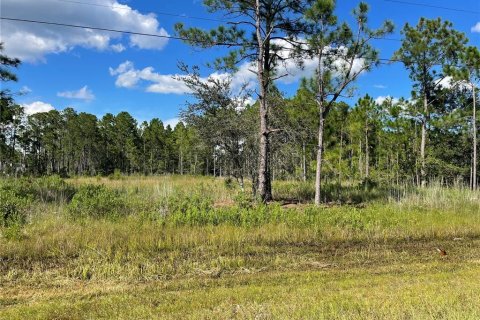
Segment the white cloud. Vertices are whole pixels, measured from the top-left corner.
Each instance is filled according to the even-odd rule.
[[[278,54],[282,59],[286,59],[277,67],[277,74],[282,77],[276,81],[286,84],[293,83],[304,77],[312,77],[315,73],[318,67],[318,58],[312,58],[303,60],[303,66],[299,67],[293,59],[289,59],[293,48],[291,44],[283,40],[275,40],[274,43],[283,48]],[[339,57],[331,63],[333,76],[338,77],[351,65],[347,62]],[[354,59],[351,71],[353,73],[359,72],[364,65],[364,59]],[[339,53],[346,53],[346,48],[344,47],[337,48]],[[325,48],[325,53],[330,53],[332,48]],[[299,39],[299,41],[303,41],[303,39]],[[326,67],[326,63],[322,64]]]
[[[146,67],[143,69],[135,69],[134,64],[127,60],[116,68],[109,68],[110,74],[117,77],[115,83],[117,87],[132,88],[138,85],[141,81],[150,82],[144,91],[165,94],[183,94],[191,92],[183,82],[174,78],[182,77],[177,74],[164,74],[156,73],[153,67]],[[309,59],[305,59],[301,68],[293,59],[289,59],[293,46],[284,40],[275,40],[274,43],[284,48],[277,53],[285,61],[277,67],[277,75],[282,76],[276,81],[285,84],[290,84],[295,82],[304,77],[313,77],[318,66],[318,58]],[[240,89],[245,83],[248,89],[253,89],[257,86],[256,73],[256,63],[248,62],[244,62],[239,66],[237,71],[234,74],[215,72],[202,79],[205,80],[209,77],[220,79],[225,79],[231,77],[233,91]],[[349,66],[348,62],[339,58],[333,61],[331,70],[334,76],[340,76]],[[353,74],[358,72],[364,67],[365,59],[354,59],[351,71]],[[347,51],[345,48],[337,48],[340,53]]]
[[[169,93],[176,94],[184,94],[189,92],[189,89],[181,82],[172,78],[170,75],[161,75],[162,79],[157,83],[151,85],[146,88],[146,92],[169,94]]]
[[[113,51],[118,53],[122,52],[127,49],[120,43],[116,44],[114,44],[109,47],[113,50]]]
[[[245,102],[246,106],[247,105],[253,106],[251,105],[255,104],[256,100],[250,97],[248,97]]]
[[[476,33],[480,33],[480,22],[478,22],[471,28],[471,32]]]
[[[373,86],[376,88],[381,89],[386,89],[387,87],[387,86],[379,84]]]
[[[120,4],[115,0],[96,0],[94,6],[67,2],[28,0],[2,0],[2,11],[5,16],[20,16],[24,19],[37,20],[39,16],[43,21],[63,22],[72,24],[139,32],[165,36],[169,34],[162,27],[154,14],[143,14],[127,5]],[[117,52],[123,51],[125,46],[117,42],[123,36],[119,33],[89,29],[72,28],[22,22],[18,22],[2,20],[2,40],[5,44],[5,53],[10,56],[17,57],[23,60],[32,62],[39,61],[44,61],[46,54],[66,52],[77,46],[102,50],[110,49]],[[129,46],[144,49],[162,49],[167,43],[169,39],[131,35],[129,39]],[[111,44],[112,39],[118,39],[116,44]]]
[[[436,81],[436,85],[438,85],[446,89],[451,89],[456,87],[458,89],[466,89],[471,88],[471,84],[466,81],[462,80],[458,81],[454,81],[452,77],[448,76],[443,78]]]
[[[58,91],[57,96],[71,99],[77,99],[89,101],[95,99],[95,97],[91,90],[88,89],[88,86],[85,85],[85,86],[79,89],[80,90],[70,91],[59,92]]]
[[[165,94],[183,94],[191,92],[182,81],[176,80],[181,75],[175,74],[160,74],[155,72],[153,67],[146,67],[143,69],[136,69],[133,63],[127,60],[114,69],[110,67],[109,70],[110,74],[117,77],[115,83],[117,87],[132,88],[138,85],[141,81],[150,82],[144,91]],[[292,59],[288,59],[278,67],[277,74],[283,76],[276,81],[287,84],[293,83],[304,77],[310,77],[314,75],[318,64],[318,58],[304,60],[303,67],[299,67]],[[233,90],[239,89],[245,84],[247,84],[247,88],[252,89],[257,85],[256,76],[256,63],[243,62],[234,74],[214,72],[207,77],[202,79],[206,80],[209,77],[219,79],[225,79],[231,76],[232,86]],[[338,76],[346,66],[344,61],[337,59],[333,64],[333,74]],[[355,59],[352,68],[352,73],[359,72],[364,65],[364,59]],[[287,45],[287,49],[281,51],[279,55],[284,58],[288,58],[289,52]]]
[[[180,122],[180,119],[178,118],[174,118],[170,119],[163,121],[164,127],[167,127],[169,124],[172,129],[176,127],[175,126]]]
[[[399,102],[399,100],[398,98],[394,98],[390,96],[380,96],[375,99],[375,102],[379,105],[383,104],[384,101],[389,100],[390,100],[395,104]]]
[[[452,88],[453,84],[453,78],[450,76],[448,76],[436,81],[436,85],[438,85],[442,87],[447,89]]]
[[[166,94],[185,94],[192,91],[181,81],[176,79],[183,76],[178,74],[160,74],[155,72],[154,68],[150,66],[142,69],[136,69],[133,63],[127,60],[119,65],[117,68],[109,68],[110,75],[117,77],[115,83],[117,87],[126,88],[133,88],[142,82],[148,83],[144,91],[148,92]],[[254,74],[248,70],[252,66],[248,63],[243,63],[238,70],[232,77],[232,86],[234,89],[238,89],[245,83],[250,83],[254,85],[255,74]],[[226,79],[231,76],[229,73],[221,73],[215,72],[206,77],[201,79],[206,81],[208,77],[216,79]]]
[[[32,92],[32,90],[27,86],[23,86],[20,90],[20,94],[25,95]]]
[[[36,101],[29,104],[21,104],[24,109],[25,114],[30,115],[37,113],[46,112],[53,110],[54,110],[54,108],[51,104],[40,101]]]
[[[150,92],[168,94],[184,94],[189,92],[188,87],[181,81],[174,79],[177,75],[169,74],[164,75],[156,73],[153,67],[147,67],[143,69],[135,69],[134,64],[130,61],[125,61],[116,68],[109,68],[110,75],[117,76],[115,83],[117,87],[128,88],[134,88],[140,81],[151,82],[144,91]]]

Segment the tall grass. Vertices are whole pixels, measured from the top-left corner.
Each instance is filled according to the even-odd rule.
[[[224,188],[221,180],[180,177],[141,178],[134,177],[120,181],[89,178],[75,179],[68,182],[77,190],[71,202],[47,200],[41,196],[30,210],[26,225],[20,228],[2,227],[0,242],[1,267],[8,274],[13,270],[34,270],[55,266],[74,277],[109,277],[150,275],[165,276],[178,273],[185,274],[194,269],[193,261],[206,263],[207,257],[227,255],[225,263],[237,263],[256,248],[276,248],[286,246],[319,246],[336,244],[342,246],[388,244],[426,239],[439,242],[459,238],[476,238],[480,236],[480,219],[479,193],[464,189],[445,189],[438,186],[407,193],[398,202],[392,199],[375,200],[365,205],[334,205],[319,207],[304,205],[286,208],[277,202],[269,205],[236,203],[226,206],[215,206],[215,202],[235,198],[235,191],[214,191]]]
[[[288,182],[275,182],[276,202],[265,205],[252,202],[248,194],[226,187],[222,179],[180,176],[157,177],[99,178],[75,178],[64,181],[56,177],[46,181],[29,179],[0,181],[0,199],[6,199],[25,219],[0,226],[0,292],[0,318],[155,318],[157,308],[139,301],[152,299],[153,294],[170,305],[159,308],[174,318],[187,313],[193,318],[254,318],[262,314],[275,319],[290,310],[293,318],[310,318],[323,314],[327,318],[414,318],[428,314],[421,309],[425,301],[413,301],[411,290],[420,291],[419,280],[432,281],[447,279],[458,288],[468,288],[469,292],[444,291],[440,297],[433,296],[440,288],[431,282],[425,296],[452,307],[451,312],[443,308],[438,315],[455,316],[475,315],[474,308],[462,313],[457,300],[452,302],[449,295],[462,294],[463,300],[478,301],[474,296],[475,285],[467,281],[478,269],[478,242],[480,238],[480,193],[463,188],[444,188],[437,184],[424,189],[406,187],[369,189],[359,186],[327,186],[323,189],[331,201],[318,208],[308,203],[312,194],[311,185]],[[228,312],[232,307],[225,302],[226,287],[236,294],[229,298],[233,301],[239,297],[247,306],[239,307],[235,316]],[[400,305],[395,299],[388,300],[392,310],[382,307],[382,295],[397,293],[396,286],[404,289]],[[435,247],[443,247],[450,254],[441,261]],[[128,291],[150,284],[158,291]],[[267,305],[249,304],[250,299],[261,296]],[[291,303],[280,297],[285,289],[291,293]],[[324,298],[321,308],[310,297]],[[336,290],[326,289],[333,284],[340,286]],[[207,309],[198,308],[200,299]],[[459,276],[451,277],[452,269]],[[428,313],[435,309],[431,303]],[[37,297],[31,304],[30,297]]]

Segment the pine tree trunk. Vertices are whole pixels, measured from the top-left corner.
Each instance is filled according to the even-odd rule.
[[[205,175],[209,176],[210,175],[209,170],[209,158],[207,155],[206,160],[206,168]]]
[[[476,191],[477,185],[477,132],[476,111],[476,96],[475,87],[476,86],[472,85],[473,97],[473,163],[472,168],[473,174],[472,172],[473,177],[472,182],[472,189]]]
[[[181,148],[180,151],[180,175],[183,175],[183,152]]]
[[[426,169],[425,154],[425,150],[427,134],[427,128],[428,106],[428,102],[426,94],[424,94],[424,113],[422,121],[421,136],[420,156],[421,166],[421,173],[420,171],[421,179],[421,186],[424,187],[426,186]]]
[[[323,156],[324,138],[324,132],[325,118],[326,114],[324,111],[325,106],[323,105],[324,99],[324,83],[322,59],[323,49],[322,47],[318,52],[318,86],[317,99],[319,114],[318,142],[317,149],[317,156],[315,186],[315,199],[314,201],[315,205],[320,205],[321,199],[321,188]]]
[[[343,124],[342,124],[340,132],[340,146],[338,164],[338,171],[339,185],[341,185],[343,176],[342,175],[342,167],[343,149]]]
[[[197,154],[195,153],[194,157],[194,161],[193,174],[196,175],[197,162],[198,158],[197,160]]]
[[[269,65],[268,56],[269,58],[269,43],[268,39],[263,39],[261,31],[262,28],[260,19],[261,15],[260,10],[260,0],[256,0],[255,10],[256,24],[256,32],[258,44],[257,74],[260,90],[259,96],[260,108],[259,156],[258,185],[258,189],[261,201],[266,202],[272,200],[269,160],[270,148],[269,144],[268,111],[267,99],[268,83],[269,74],[267,69]]]
[[[262,202],[266,202],[272,200],[271,187],[270,173],[269,162],[269,143],[267,127],[266,128],[267,118],[266,111],[261,105],[260,117],[261,115],[260,134],[259,159],[258,186],[258,191]]]
[[[359,138],[358,156],[358,168],[359,176],[362,180],[363,178],[363,168],[362,155],[363,151],[362,146],[362,138]]]
[[[365,123],[365,178],[368,179],[369,177],[369,151],[368,132],[368,120],[366,120]]]
[[[322,167],[323,154],[324,136],[324,118],[323,107],[321,102],[319,102],[319,126],[318,135],[317,158],[316,170],[315,191],[315,205],[319,205],[321,201],[321,189]]]
[[[302,148],[302,156],[303,168],[302,177],[304,182],[306,182],[306,152],[305,141],[303,141]]]

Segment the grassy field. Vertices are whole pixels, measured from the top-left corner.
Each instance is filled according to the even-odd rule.
[[[480,193],[460,188],[442,188],[435,186],[419,190],[411,188],[371,189],[326,186],[325,191],[327,203],[319,208],[308,205],[313,186],[291,182],[277,182],[274,186],[276,203],[258,205],[222,179],[178,177],[81,178],[64,181],[58,178],[0,182],[0,207],[3,211],[0,242],[0,319],[357,319],[480,319]],[[445,249],[448,255],[440,255],[436,248]]]

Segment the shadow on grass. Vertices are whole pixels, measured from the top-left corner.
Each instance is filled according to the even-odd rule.
[[[398,185],[392,186],[380,186],[371,181],[366,181],[352,185],[330,184],[322,185],[321,196],[321,202],[325,204],[344,204],[357,205],[375,201],[393,199],[398,201],[406,196],[417,192],[416,187]],[[294,182],[280,181],[274,183],[273,190],[274,200],[287,204],[313,203],[315,197],[314,182]]]

